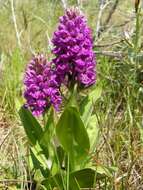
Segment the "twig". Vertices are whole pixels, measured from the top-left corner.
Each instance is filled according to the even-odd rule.
[[[66,11],[67,8],[67,0],[61,0],[63,7]]]
[[[33,182],[29,180],[25,181],[27,180],[23,180],[11,179],[2,179],[4,180],[0,180],[0,183],[31,183],[32,185]]]
[[[96,41],[97,39],[100,35],[101,25],[101,20],[103,12],[106,7],[109,3],[108,1],[105,5],[103,0],[102,2],[101,0],[101,2],[98,15],[97,20],[96,29],[96,33],[95,37]]]
[[[105,21],[104,26],[108,25],[108,24],[110,21],[112,17],[112,16],[114,13],[118,5],[119,1],[120,0],[116,0],[110,11],[108,16],[106,20]]]
[[[111,9],[107,17],[107,18],[102,26],[100,26],[100,22],[102,15],[103,11],[109,3],[108,1],[106,4],[103,4],[103,2],[101,2],[100,8],[97,21],[97,25],[96,36],[96,40],[98,36],[99,37],[101,34],[102,33],[107,29],[107,26],[111,19],[114,13],[115,12],[119,2],[119,0],[116,0]]]
[[[124,26],[134,20],[133,19],[133,18],[129,20],[127,20],[124,22],[120,24],[112,26],[115,28],[123,27]],[[110,26],[106,26],[105,29],[111,28],[110,27]]]
[[[99,45],[101,44],[97,45],[99,44],[94,45],[94,49],[96,47],[107,47],[115,45],[120,43],[124,41],[124,39],[121,39],[119,40],[109,44],[103,44]]]
[[[21,47],[20,35],[18,31],[18,26],[17,25],[15,12],[14,8],[14,4],[13,0],[11,0],[11,8],[13,21],[15,29],[16,36],[19,48],[21,49],[22,45]]]
[[[121,59],[126,55],[124,55],[120,52],[104,51],[93,51],[97,54],[100,54],[106,56],[113,57],[114,58]]]

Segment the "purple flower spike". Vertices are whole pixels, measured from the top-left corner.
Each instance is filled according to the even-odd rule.
[[[41,53],[41,55],[34,56],[33,58],[28,65],[27,68],[24,79],[24,83],[26,87],[25,89],[24,96],[27,102],[26,103],[26,107],[31,109],[30,110],[32,111],[33,115],[38,116],[44,113],[47,108],[49,108],[50,105],[53,105],[56,110],[58,110],[61,103],[62,99],[60,95],[58,81],[57,83],[57,78],[54,72],[51,68],[45,57]]]
[[[78,10],[72,10],[74,9],[66,11],[65,15],[60,18],[60,22],[57,30],[54,34],[52,41],[54,46],[53,52],[55,56],[53,60],[54,65],[55,63],[58,80],[62,83],[70,85],[70,83],[76,82],[80,85],[82,85],[86,87],[91,85],[95,83],[96,78],[95,67],[96,66],[95,55],[93,51],[93,42],[90,28],[87,25],[86,19],[80,13]]]

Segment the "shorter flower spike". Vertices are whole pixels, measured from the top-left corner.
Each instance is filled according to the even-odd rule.
[[[27,68],[24,79],[25,89],[24,96],[27,102],[26,102],[25,106],[31,110],[33,114],[33,115],[38,116],[42,114],[46,111],[46,109],[50,107],[50,105],[53,105],[56,110],[58,110],[62,100],[59,89],[59,84],[58,86],[57,78],[54,72],[51,68],[50,64],[42,54],[40,54],[33,57],[33,58],[28,65]]]

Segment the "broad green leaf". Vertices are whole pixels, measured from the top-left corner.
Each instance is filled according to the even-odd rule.
[[[102,92],[102,88],[101,85],[97,85],[99,86],[95,86],[89,94],[85,97],[81,103],[80,108],[81,117],[83,121],[85,126],[87,127],[90,117],[93,111],[94,105],[98,98],[100,98]]]
[[[40,168],[41,174],[44,175],[42,176],[46,178],[49,177],[50,172],[49,171],[47,167],[46,160],[46,159],[42,153],[41,155],[41,150],[39,146],[37,144],[35,147],[31,147],[30,152],[31,158],[33,165],[33,169],[35,170],[39,170]]]
[[[23,107],[22,106],[19,112],[20,117],[24,127],[26,133],[29,140],[32,145],[35,145],[37,140],[41,141],[40,140],[41,136],[43,135],[43,131],[40,125],[36,119],[29,110]]]
[[[43,168],[47,168],[47,163],[46,165],[47,160],[44,154],[43,155],[43,151],[38,143],[36,145],[31,147],[31,149],[32,153],[36,156],[35,157],[39,162]]]
[[[83,123],[80,117],[80,115],[76,108],[77,107],[73,107],[69,106],[70,107],[67,107],[61,116],[58,123],[56,127],[56,130],[57,136],[61,144],[68,153],[73,153],[74,146],[79,147],[77,148],[87,154],[89,150],[90,146],[88,135],[86,131]]]
[[[94,186],[97,180],[101,180],[101,179],[105,178],[105,176],[100,174],[101,173],[96,173],[98,172],[94,169],[90,168],[84,168],[86,169],[79,170],[71,173],[70,176],[70,190],[79,190],[79,186],[81,188],[94,188]]]
[[[43,142],[45,141],[41,142],[43,143],[39,143],[39,144],[41,148],[41,153],[44,154],[47,159],[49,158],[49,149],[47,148],[49,148],[48,144],[44,144]]]
[[[115,172],[115,168],[112,168],[112,166],[109,170],[107,167],[101,166],[96,166],[98,167],[92,166],[94,167],[86,168],[81,170],[75,171],[70,173],[70,190],[79,190],[79,186],[81,188],[95,188],[96,181],[102,180],[106,178],[107,177],[113,177],[111,173],[111,169],[113,173],[114,170]]]
[[[76,171],[70,174],[70,190],[79,190],[79,186],[81,188],[93,188],[94,181],[95,175],[95,171],[91,169],[86,168],[88,169],[84,169],[82,170]]]

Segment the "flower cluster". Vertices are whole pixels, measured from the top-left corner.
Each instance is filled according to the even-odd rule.
[[[60,82],[68,85],[72,81],[76,82],[80,85],[86,86],[86,87],[91,85],[95,82],[96,78],[95,69],[96,62],[95,61],[95,56],[93,50],[93,42],[90,28],[87,25],[86,19],[80,14],[78,10],[71,10],[73,9],[66,11],[66,14],[60,18],[60,23],[57,30],[54,34],[52,41],[54,45],[53,53],[55,57],[53,60],[54,65],[55,63],[57,75]]]
[[[47,62],[46,58],[42,55],[37,55],[36,57],[35,55],[28,65],[25,76],[24,81],[24,83],[26,87],[24,94],[25,99],[27,100],[26,107],[30,108],[33,114],[34,115],[38,116],[44,113],[47,108],[51,105],[53,105],[57,111],[61,102],[61,98],[59,90],[59,86],[56,79],[56,75],[52,69],[51,68],[50,63]]]
[[[95,83],[96,77],[95,68],[96,64],[95,57],[93,50],[93,42],[90,28],[87,25],[86,19],[82,16],[78,10],[71,10],[66,11],[65,15],[60,18],[60,23],[57,30],[54,34],[52,41],[54,47],[52,52],[55,56],[51,63],[47,62],[46,58],[42,55],[34,56],[28,65],[25,76],[24,81],[25,87],[26,85],[24,96],[26,100],[26,107],[30,108],[30,109],[34,115],[38,116],[44,113],[47,108],[52,104],[57,111],[62,100],[59,88],[61,84],[65,84],[69,87],[77,82],[79,86],[87,87]],[[52,63],[54,65],[53,70],[51,67]]]

